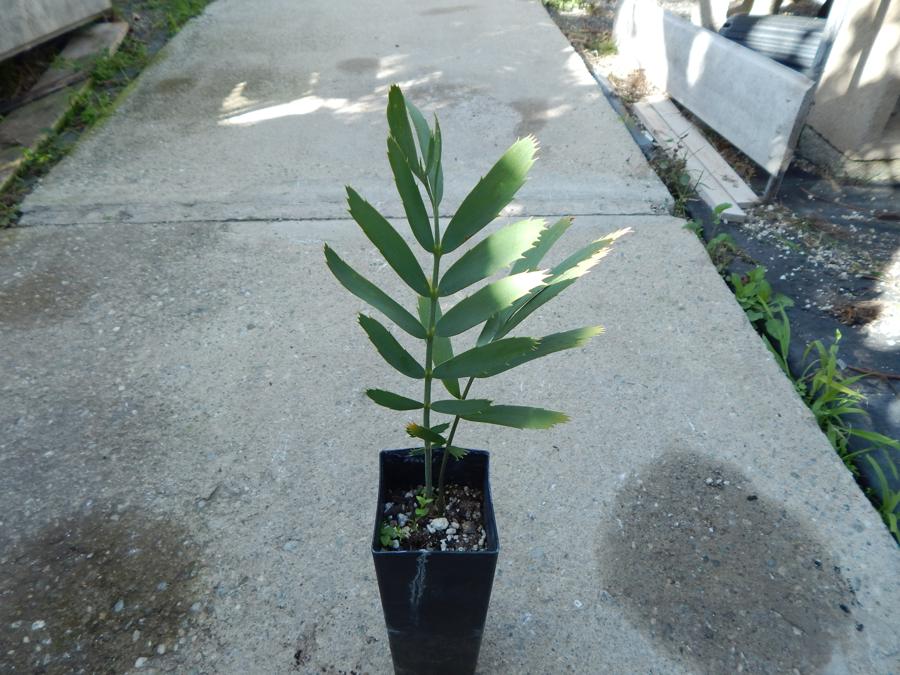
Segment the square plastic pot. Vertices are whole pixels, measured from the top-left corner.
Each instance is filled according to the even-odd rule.
[[[413,489],[424,482],[424,456],[411,456],[410,450],[387,450],[380,453],[380,475],[377,507],[372,544],[374,562],[395,671],[399,675],[458,675],[475,672],[488,608],[499,549],[499,542],[490,489],[488,452],[472,450],[460,461],[449,459],[447,482],[480,488],[484,495],[482,514],[486,536],[484,549],[470,552],[446,551],[383,551],[380,542],[380,531],[387,492],[393,489]],[[440,467],[442,451],[436,450],[433,458],[435,479]]]

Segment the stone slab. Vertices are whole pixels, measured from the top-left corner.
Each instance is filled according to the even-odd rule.
[[[778,174],[789,162],[811,102],[813,82],[807,77],[659,7],[654,0],[624,0],[618,11],[614,31],[619,49],[626,55],[637,59],[652,83],[667,93],[771,174]]]
[[[110,0],[1,0],[0,5],[0,14],[4,18],[0,28],[0,60],[7,59],[14,55],[76,28],[96,18],[111,9]]]
[[[516,208],[526,204],[533,213],[552,212],[560,202],[576,213],[642,213],[667,210],[672,201],[631,140],[622,122],[610,109],[583,62],[538,2],[516,0],[452,5],[430,2],[411,7],[397,0],[377,4],[342,1],[326,5],[299,5],[291,0],[271,0],[262,12],[254,3],[220,0],[187,26],[139,80],[133,92],[106,124],[57,167],[52,180],[24,202],[22,223],[104,222],[108,220],[156,221],[162,205],[169,219],[340,218],[346,214],[342,185],[352,180],[369,200],[378,205],[394,204],[394,192],[385,179],[384,111],[388,86],[397,81],[424,111],[440,115],[447,153],[444,166],[460,180],[448,188],[446,207],[451,208],[516,138],[533,132],[542,144],[542,154]]]
[[[5,346],[0,359],[0,470],[1,632],[18,653],[31,623],[40,619],[57,650],[73,647],[63,630],[67,617],[124,600],[126,609],[97,624],[125,641],[96,641],[76,658],[108,667],[146,657],[148,668],[225,673],[268,672],[391,672],[369,549],[380,448],[405,447],[404,414],[384,411],[365,399],[364,387],[382,386],[413,395],[418,385],[395,374],[374,353],[354,319],[364,305],[341,290],[322,264],[325,240],[388,292],[410,302],[411,296],[349,221],[40,227],[0,232],[0,335]],[[598,322],[608,331],[585,348],[511,371],[476,390],[496,400],[549,405],[571,414],[572,422],[545,432],[460,428],[460,442],[490,450],[501,550],[479,672],[753,672],[889,673],[899,658],[893,620],[900,563],[895,543],[751,328],[698,242],[675,218],[637,217],[580,218],[559,245],[561,255],[610,230],[633,227],[598,268],[521,327],[531,335]],[[109,583],[91,596],[80,577],[63,574],[41,603],[21,613],[22,595],[60,568],[31,578],[21,560],[46,560],[58,522],[70,532],[69,566],[112,541],[156,542],[135,570],[124,557],[106,565]],[[150,607],[136,644],[124,625]],[[170,567],[176,551],[191,558],[180,578]],[[168,601],[155,590],[162,581],[180,590]]]

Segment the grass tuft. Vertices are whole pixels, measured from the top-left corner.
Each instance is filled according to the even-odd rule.
[[[615,40],[608,36],[606,37],[596,37],[589,40],[585,43],[585,48],[596,53],[600,57],[610,56],[618,53],[618,48]]]

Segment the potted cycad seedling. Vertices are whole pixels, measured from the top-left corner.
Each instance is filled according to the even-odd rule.
[[[456,440],[461,421],[543,430],[568,419],[563,413],[537,407],[500,404],[470,394],[476,379],[490,377],[535,359],[581,345],[603,330],[597,325],[534,338],[508,336],[522,321],[594,267],[621,231],[595,241],[550,268],[540,266],[547,252],[572,223],[565,218],[549,226],[539,219],[525,219],[504,225],[469,248],[463,245],[495,219],[523,184],[535,157],[536,143],[532,136],[515,142],[458,206],[444,229],[439,221],[443,187],[441,130],[436,117],[432,128],[395,85],[390,91],[387,113],[390,133],[387,143],[388,159],[413,237],[431,259],[424,270],[402,235],[352,188],[347,187],[349,213],[400,278],[419,298],[411,311],[345,263],[331,247],[325,246],[327,265],[341,284],[423,345],[418,354],[410,353],[377,318],[361,314],[358,321],[385,362],[418,383],[407,393],[374,388],[365,392],[376,404],[417,417],[406,425],[406,434],[418,440],[421,447],[380,453],[380,480],[372,549],[396,673],[467,673],[475,670],[499,548],[488,477],[488,452],[462,449]],[[475,344],[464,351],[454,350],[452,338],[480,326]],[[466,296],[455,302],[450,299],[464,290]]]

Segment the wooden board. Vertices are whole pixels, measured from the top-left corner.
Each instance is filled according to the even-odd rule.
[[[670,99],[662,98],[649,102],[655,111],[662,117],[689,153],[701,163],[706,169],[731,195],[736,204],[743,207],[753,205],[759,202],[759,197],[753,191],[706,139],[696,126],[687,119]]]
[[[35,85],[35,89],[47,88],[52,87],[55,82],[62,80],[72,74],[73,70],[91,69],[94,60],[103,53],[112,54],[116,51],[128,33],[129,27],[126,22],[104,22],[88,26],[76,33],[61,52],[58,61],[62,66],[51,66],[38,81]]]
[[[100,16],[111,9],[110,0],[0,0],[0,60],[3,60],[76,28]]]
[[[732,205],[722,213],[722,218],[731,222],[744,222],[747,218],[746,212],[741,208],[736,198],[718,179],[716,173],[711,171],[694,152],[683,144],[681,136],[671,127],[653,102],[638,102],[634,104],[634,109],[640,120],[661,146],[671,153],[685,157],[686,168],[693,181],[697,181],[696,189],[699,196],[711,210],[722,204],[728,203]],[[706,141],[701,138],[711,152],[716,152]],[[694,128],[693,135],[699,138],[699,132]],[[695,147],[699,144],[695,137],[693,142]],[[690,123],[682,117],[685,123]]]

